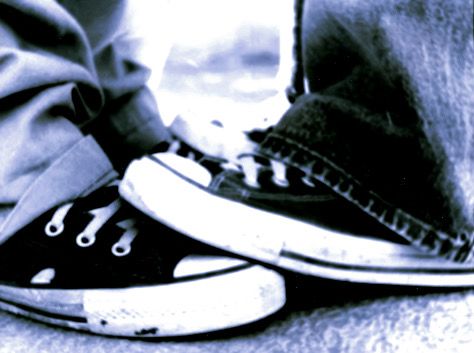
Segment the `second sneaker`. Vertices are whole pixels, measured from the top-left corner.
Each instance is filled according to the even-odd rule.
[[[122,196],[138,208],[150,216],[188,236],[219,248],[300,273],[347,281],[404,285],[429,286],[474,286],[474,269],[472,265],[457,263],[423,253],[358,208],[341,197],[315,179],[309,178],[296,168],[289,168],[278,162],[253,157],[241,158],[241,168],[218,169],[171,153],[160,153],[146,156],[131,163],[127,170],[120,188]]]

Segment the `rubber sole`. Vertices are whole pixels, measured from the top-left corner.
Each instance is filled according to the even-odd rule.
[[[47,289],[32,289],[0,285],[0,308],[9,312],[54,325],[106,335],[132,337],[170,337],[206,333],[235,327],[253,322],[273,314],[285,304],[285,285],[282,276],[261,266],[248,264],[248,263],[218,270],[214,272],[182,278],[177,282],[154,286],[134,287],[119,289],[87,289],[83,290]]]
[[[148,215],[190,237],[219,248],[289,270],[309,275],[339,280],[367,283],[443,287],[464,287],[474,285],[474,267],[466,264],[461,264],[424,254],[412,247],[366,237],[353,236],[336,232],[224,198],[210,192],[206,187],[206,178],[203,167],[189,160],[188,167],[182,158],[176,164],[182,170],[189,169],[192,179],[170,167],[175,161],[167,156],[158,154],[144,157],[131,163],[127,170],[120,186],[120,192],[124,198]],[[195,182],[199,178],[203,182]]]

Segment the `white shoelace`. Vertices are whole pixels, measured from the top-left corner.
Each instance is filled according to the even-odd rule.
[[[97,233],[111,218],[121,208],[121,202],[118,198],[106,206],[88,211],[93,217],[81,233],[76,236],[76,244],[81,247],[87,247],[91,246],[95,243]],[[131,251],[131,245],[138,233],[138,229],[135,227],[136,221],[133,217],[117,223],[117,226],[124,230],[124,232],[118,241],[113,245],[111,250],[114,255],[118,257],[128,255]],[[45,227],[45,234],[50,237],[55,237],[60,235],[65,230],[64,220],[71,209],[74,203],[68,203],[59,207],[54,213],[50,220]]]
[[[287,188],[291,185],[288,179],[288,169],[289,167],[280,161],[269,159],[270,165],[271,166],[267,167],[257,162],[253,156],[246,156],[240,158],[240,163],[244,176],[244,182],[249,186],[253,188],[261,188],[258,178],[260,173],[264,168],[269,168],[273,175],[271,179],[275,185],[281,188]],[[302,183],[309,187],[315,187],[316,185],[313,179],[310,175],[306,174],[300,178]]]

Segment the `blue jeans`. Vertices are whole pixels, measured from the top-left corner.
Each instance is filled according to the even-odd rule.
[[[145,85],[149,72],[129,56],[128,46],[134,44],[123,40],[117,41],[115,35],[122,25],[126,0],[95,0],[29,1],[7,0],[0,2],[0,243],[45,211],[56,205],[75,198],[110,181],[117,176],[114,167],[122,168],[130,158],[145,151],[167,137],[167,132],[160,120],[155,101]]]
[[[304,72],[308,93],[299,97],[261,146],[260,153],[306,171],[407,240],[426,251],[460,261],[471,261],[474,241],[474,75],[473,6],[471,1],[424,0],[420,1],[398,0],[305,0],[302,22],[302,52]]]

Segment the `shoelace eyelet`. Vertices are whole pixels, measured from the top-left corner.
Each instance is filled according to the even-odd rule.
[[[306,185],[310,187],[315,187],[315,185],[313,181],[310,176],[306,175],[305,176],[301,178],[302,182]]]
[[[45,234],[49,237],[56,237],[64,231],[64,220],[67,214],[72,207],[74,203],[66,203],[57,208],[52,216],[50,220],[46,225],[44,230]]]
[[[45,227],[45,234],[49,237],[55,237],[59,235],[63,232],[64,228],[64,224],[62,223],[56,224],[50,221],[50,222],[47,223]]]
[[[94,244],[96,237],[95,239],[95,235],[91,234],[84,233],[80,233],[76,238],[76,244],[81,247],[88,247]]]
[[[287,166],[280,161],[274,160],[270,160],[271,165],[273,172],[272,180],[274,184],[280,187],[285,188],[289,187],[289,182],[286,175],[287,175]]]
[[[258,181],[259,169],[262,167],[254,161],[253,157],[249,156],[243,156],[240,160],[240,165],[242,169],[245,184],[253,188],[258,189],[261,187]]]
[[[128,255],[131,251],[131,247],[129,246],[124,246],[123,244],[117,243],[113,245],[112,250],[112,254],[118,257],[122,257]]]
[[[272,178],[273,183],[277,186],[282,187],[280,188],[285,188],[289,187],[289,182],[285,179],[280,179],[274,176]]]
[[[124,256],[128,255],[131,251],[132,242],[133,242],[138,233],[138,229],[135,226],[136,219],[127,219],[117,223],[117,226],[125,230],[125,231],[117,242],[113,245],[112,250],[112,254],[118,257]]]

